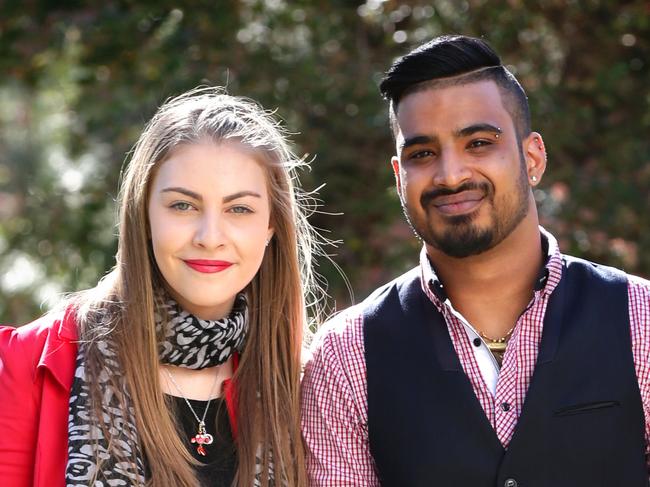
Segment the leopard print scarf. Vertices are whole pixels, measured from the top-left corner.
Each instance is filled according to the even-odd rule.
[[[143,455],[140,451],[133,408],[126,387],[121,391],[126,400],[127,408],[123,407],[109,382],[109,377],[120,376],[120,366],[110,340],[94,342],[103,356],[102,370],[97,378],[102,394],[104,417],[111,419],[108,429],[113,442],[111,450],[90,405],[90,385],[85,370],[85,355],[88,344],[80,342],[77,356],[75,373],[70,395],[68,427],[68,461],[65,474],[66,486],[92,486],[96,487],[145,485],[145,468]],[[232,312],[228,317],[213,321],[202,320],[181,309],[172,299],[158,304],[156,315],[156,325],[159,336],[165,336],[159,346],[160,363],[196,369],[216,366],[225,363],[235,351],[242,351],[248,330],[247,302],[244,294],[238,294]],[[130,463],[119,461],[118,458],[137,458],[135,471]],[[101,462],[98,469],[97,458]],[[112,455],[117,450],[119,454]]]

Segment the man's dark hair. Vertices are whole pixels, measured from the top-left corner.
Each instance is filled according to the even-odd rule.
[[[500,58],[490,46],[481,39],[458,35],[438,37],[418,47],[395,61],[380,83],[381,95],[390,102],[391,125],[395,134],[397,129],[396,118],[397,109],[400,101],[404,96],[424,89],[466,84],[486,80],[493,80],[498,87],[505,107],[512,119],[519,141],[531,132],[528,101],[524,90],[514,76],[503,66]]]

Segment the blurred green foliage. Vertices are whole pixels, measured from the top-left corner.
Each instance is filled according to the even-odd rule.
[[[115,248],[114,202],[121,165],[145,123],[164,99],[201,84],[226,85],[230,93],[252,97],[278,113],[295,134],[296,152],[313,157],[313,170],[301,178],[307,190],[326,184],[320,193],[323,213],[312,216],[314,225],[331,231],[326,236],[345,241],[334,253],[359,297],[416,263],[419,245],[402,218],[388,161],[393,152],[385,105],[377,91],[378,80],[396,56],[440,33],[461,33],[486,37],[525,86],[530,97],[534,129],[543,133],[549,153],[549,167],[537,195],[544,224],[558,236],[564,251],[614,265],[637,274],[650,276],[650,4],[645,0],[510,0],[501,2],[442,0],[409,2],[370,0],[366,2],[258,0],[224,1],[188,0],[183,2],[118,0],[90,1],[51,1],[0,2],[0,193],[0,322],[21,323],[41,313],[41,302],[60,293],[92,286],[112,265]],[[326,276],[339,309],[350,301],[342,279],[328,262],[321,262],[320,272]]]

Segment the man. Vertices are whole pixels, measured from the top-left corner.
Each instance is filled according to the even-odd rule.
[[[546,154],[541,134],[531,132],[526,94],[485,41],[462,36],[445,36],[429,42],[396,61],[380,85],[388,102],[397,151],[391,162],[405,216],[424,243],[419,266],[376,291],[362,303],[337,316],[318,336],[304,376],[302,399],[304,436],[308,451],[308,468],[312,486],[569,487],[648,486],[647,449],[650,432],[650,282],[559,253],[555,238],[539,226],[533,191],[546,170]]]

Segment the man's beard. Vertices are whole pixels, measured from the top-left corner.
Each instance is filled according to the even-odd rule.
[[[499,209],[495,205],[494,187],[486,182],[478,183],[468,182],[454,189],[442,188],[423,193],[419,202],[427,217],[420,221],[413,219],[408,207],[402,202],[404,213],[412,229],[424,242],[451,257],[462,258],[474,255],[478,255],[492,248],[504,240],[528,214],[528,186],[526,172],[522,170],[514,198],[502,199]],[[444,229],[439,233],[431,223],[428,215],[432,201],[439,196],[456,194],[467,190],[477,190],[482,192],[486,203],[490,203],[491,224],[486,227],[481,227],[474,222],[477,216],[476,212],[463,215],[444,217]]]

